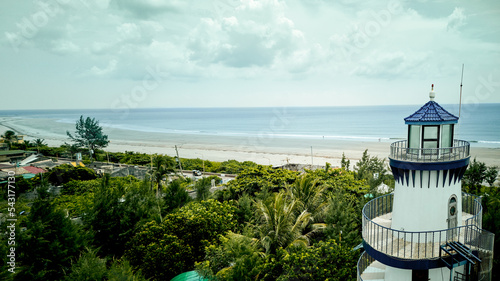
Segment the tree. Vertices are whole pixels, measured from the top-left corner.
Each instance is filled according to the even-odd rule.
[[[21,265],[22,270],[14,276],[14,280],[60,280],[71,267],[71,261],[77,258],[86,243],[85,235],[81,233],[77,226],[75,226],[62,210],[56,209],[53,203],[47,198],[47,194],[42,189],[38,189],[40,198],[35,201],[31,208],[26,226],[26,230],[19,235],[19,240],[15,242],[18,247],[19,258],[15,260]]]
[[[372,193],[376,193],[377,192],[376,188],[384,181],[386,174],[387,170],[384,165],[385,159],[380,159],[376,156],[372,157],[368,155],[368,150],[366,149],[363,154],[361,159],[355,165],[354,169],[356,172],[356,179],[364,179],[368,184]]]
[[[344,152],[342,155],[341,164],[341,168],[343,168],[347,171],[351,170],[350,169],[350,160],[346,158]]]
[[[2,137],[3,141],[9,145],[9,149],[10,147],[12,142],[17,140],[15,132],[11,130],[7,130],[1,137]]]
[[[257,230],[259,236],[259,240],[262,246],[265,250],[266,254],[276,254],[276,250],[281,247],[286,248],[292,245],[301,245],[305,246],[309,245],[309,238],[312,233],[304,234],[302,232],[312,220],[311,214],[305,210],[297,215],[297,210],[300,204],[296,199],[288,199],[284,190],[274,195],[274,199],[265,201],[261,200],[256,201],[257,212],[259,219]]]
[[[328,202],[328,208],[325,217],[325,222],[327,223],[327,227],[324,233],[326,237],[338,241],[344,245],[352,247],[358,245],[361,241],[361,227],[360,214],[363,201],[357,203],[344,191],[339,190],[330,195]]]
[[[92,169],[85,167],[79,167],[81,166],[74,167],[68,164],[65,164],[55,167],[47,173],[47,178],[50,183],[54,185],[60,185],[64,184],[73,180],[92,180],[97,178],[96,173]]]
[[[327,206],[325,198],[326,185],[318,184],[319,178],[315,178],[309,175],[305,175],[297,179],[295,183],[287,188],[287,192],[291,198],[297,200],[298,203],[297,214],[299,214],[304,211],[311,213],[312,217],[316,221],[322,217]]]
[[[192,202],[173,213],[166,215],[160,225],[155,221],[144,224],[127,245],[125,255],[133,267],[141,270],[146,276],[161,280],[169,280],[176,275],[194,267],[194,263],[203,260],[205,253],[205,247],[218,241],[219,236],[236,229],[237,225],[236,214],[236,207],[228,202],[221,203],[214,200],[209,200],[198,202]]]
[[[221,179],[216,176],[211,176],[209,177],[201,178],[195,182],[194,188],[196,192],[196,199],[200,201],[208,199],[210,197],[211,193],[210,194],[211,182],[212,180],[219,181]]]
[[[142,271],[147,278],[153,278],[153,280],[169,280],[186,270],[190,267],[190,258],[192,255],[191,247],[183,241],[182,237],[178,237],[165,232],[165,226],[159,225],[154,221],[146,223],[127,245],[128,250],[125,253],[125,255],[133,267]]]
[[[485,179],[487,183],[488,183],[490,187],[494,187],[493,186],[498,176],[498,168],[494,166],[489,166],[486,171],[485,175]]]
[[[226,235],[220,237],[220,245],[212,244],[206,248],[206,256],[205,261],[196,264],[196,270],[200,275],[209,280],[223,280],[246,281],[257,280],[261,269],[260,267],[265,261],[259,251],[256,243],[249,237],[231,232]]]
[[[159,197],[159,191],[161,190],[163,178],[170,173],[175,171],[174,170],[175,162],[169,158],[165,157],[162,155],[155,155],[152,160],[153,166],[152,168],[154,169],[152,173],[152,177],[157,186],[156,193],[157,197]]]
[[[73,136],[68,130],[67,133],[68,137],[74,142],[77,147],[87,147],[89,151],[89,156],[91,160],[92,156],[95,150],[99,148],[103,148],[107,146],[109,142],[108,140],[108,136],[102,133],[102,128],[103,127],[99,126],[99,122],[93,118],[87,117],[85,120],[82,115],[75,125],[76,130]]]
[[[487,167],[484,162],[476,161],[475,157],[473,161],[469,166],[467,170],[466,170],[462,179],[462,185],[467,187],[468,189],[467,191],[473,194],[479,194],[481,185],[485,179],[486,175]]]
[[[167,213],[171,212],[176,209],[180,208],[189,202],[191,198],[183,185],[184,180],[180,179],[176,179],[167,185],[164,194],[164,199],[165,203],[164,208]]]
[[[87,252],[83,253],[78,260],[74,263],[72,265],[70,274],[66,276],[66,280],[71,281],[76,281],[99,280],[104,280],[107,272],[106,263],[106,259],[102,259],[97,256],[97,250],[87,249]]]
[[[35,138],[34,144],[37,148],[37,152],[40,153],[40,147],[46,146],[46,143],[44,143],[44,139],[41,139],[37,138],[36,140]]]
[[[136,183],[126,185],[120,182],[115,186],[111,185],[109,174],[105,174],[101,181],[101,185],[96,191],[93,200],[92,206],[84,218],[86,225],[90,227],[94,234],[94,242],[95,246],[100,248],[100,253],[105,256],[110,256],[121,257],[123,254],[124,246],[131,238],[134,235],[136,228],[141,227],[139,223],[151,218],[156,210],[156,198],[147,185]]]
[[[276,280],[280,281],[291,280],[329,280],[333,281],[356,280],[356,266],[359,255],[359,251],[352,251],[350,247],[346,247],[337,243],[333,240],[322,241],[311,247],[305,248],[292,248],[282,255],[285,257],[279,262],[282,264],[282,275]]]

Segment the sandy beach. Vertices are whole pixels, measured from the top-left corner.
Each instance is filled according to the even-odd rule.
[[[281,138],[265,132],[258,136],[252,137],[246,137],[191,134],[176,134],[141,132],[112,128],[104,128],[104,132],[108,135],[111,142],[104,150],[112,152],[120,152],[131,151],[145,153],[175,155],[175,146],[177,146],[180,158],[197,158],[216,161],[223,161],[231,159],[242,161],[251,161],[265,165],[280,165],[288,163],[323,165],[327,162],[339,167],[343,152],[353,165],[367,148],[369,155],[387,159],[390,151],[391,140],[371,141],[356,141],[321,138],[300,139],[288,138]],[[70,141],[65,131],[74,132],[74,125],[41,119],[0,118],[0,131],[3,135],[6,130],[13,130],[20,134],[25,135],[28,140],[43,138],[49,146],[58,146]],[[471,160],[475,157],[488,165],[500,166],[500,148],[490,147],[481,147],[471,144]]]

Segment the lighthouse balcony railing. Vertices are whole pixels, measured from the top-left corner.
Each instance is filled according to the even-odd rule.
[[[452,147],[432,148],[412,148],[408,147],[408,141],[406,140],[397,141],[391,144],[390,149],[390,158],[392,159],[404,161],[429,162],[443,162],[463,159],[469,157],[470,153],[470,143],[466,141],[454,139]]]
[[[357,280],[359,281],[363,281],[363,273],[365,273],[370,266],[371,265],[376,261],[373,257],[370,256],[367,252],[363,252],[360,257],[357,264]]]
[[[462,212],[463,216],[468,214],[470,218],[466,220],[463,226],[440,230],[432,231],[408,231],[393,229],[391,227],[392,218],[393,194],[389,194],[374,199],[367,203],[363,208],[362,227],[362,233],[363,239],[368,246],[377,251],[389,256],[400,259],[438,259],[441,245],[447,242],[454,241],[458,241],[474,250],[479,250],[483,248],[483,232],[480,221],[481,221],[482,209],[479,198],[476,196],[464,194]]]

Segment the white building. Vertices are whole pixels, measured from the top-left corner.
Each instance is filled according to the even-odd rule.
[[[415,281],[426,280],[439,281],[491,280],[494,234],[482,229],[482,209],[480,197],[461,192],[461,180],[469,163],[469,142],[454,139],[454,127],[459,118],[447,111],[434,101],[435,93],[431,90],[430,101],[404,120],[408,127],[408,139],[391,143],[389,161],[396,182],[394,193],[376,198],[366,204],[363,209],[363,245],[365,250],[358,263],[358,280]]]

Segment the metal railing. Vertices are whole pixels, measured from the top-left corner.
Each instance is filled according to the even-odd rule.
[[[433,148],[409,148],[407,140],[398,141],[391,144],[390,149],[390,154],[389,158],[404,161],[427,162],[443,162],[463,159],[469,157],[470,153],[470,146],[469,142],[462,140],[455,140],[453,142],[453,147]]]
[[[361,276],[365,271],[375,260],[375,259],[365,252],[363,252],[360,257],[357,264],[357,280],[359,281],[363,281],[362,277]]]
[[[466,246],[477,253],[478,257],[482,260],[479,266],[478,280],[485,281],[491,280],[492,275],[493,257],[494,237],[493,233],[480,229],[474,226],[459,227],[467,233]],[[364,252],[358,261],[357,266],[357,281],[363,281],[362,275],[376,260],[366,252]],[[439,258],[439,253],[438,255],[435,259]],[[379,268],[376,272],[380,272]]]
[[[462,198],[463,202],[462,211],[470,214],[473,216],[465,221],[467,225],[453,228],[433,231],[425,231],[415,232],[398,230],[383,226],[373,221],[373,219],[392,213],[393,199],[393,194],[388,194],[374,199],[368,202],[363,209],[362,219],[363,227],[362,231],[363,239],[374,249],[385,254],[398,258],[405,259],[432,259],[439,258],[439,253],[440,245],[447,241],[458,241],[475,248],[477,245],[471,244],[474,240],[478,233],[477,229],[481,230],[482,208],[478,197],[470,194],[464,194]]]
[[[378,251],[398,259],[406,259],[410,260],[421,259],[439,259],[440,248],[445,242],[456,241],[460,242],[465,245],[470,249],[477,252],[479,257],[482,261],[479,268],[479,280],[491,280],[491,274],[493,258],[494,234],[482,229],[482,212],[481,197],[474,195],[462,193],[462,212],[473,216],[466,220],[464,226],[435,231],[412,232],[395,230],[389,227],[383,226],[373,221],[375,218],[391,214],[393,205],[394,195],[390,194],[378,197],[370,201],[364,206],[362,214],[363,223],[362,234],[364,240],[369,246]],[[362,281],[362,274],[375,260],[365,252],[358,261],[357,274],[358,281]]]
[[[473,216],[465,221],[465,225],[468,226],[473,225],[479,227],[477,228],[482,228],[482,213],[483,209],[481,203],[481,197],[463,192],[462,193],[462,212],[467,213],[473,215]]]

